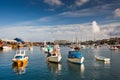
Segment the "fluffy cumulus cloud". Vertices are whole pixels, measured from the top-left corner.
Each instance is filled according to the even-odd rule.
[[[115,13],[114,11],[116,17],[120,17],[120,8],[115,9]]]
[[[76,3],[75,1],[76,6],[80,6],[90,1],[88,0],[76,0]]]
[[[61,1],[62,0],[44,0],[44,2],[52,6],[58,5],[59,6],[63,4]]]
[[[97,23],[98,22],[94,21],[92,22],[93,30],[94,33],[99,33],[100,32],[100,28]]]

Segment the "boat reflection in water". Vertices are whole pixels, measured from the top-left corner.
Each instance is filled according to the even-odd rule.
[[[101,68],[110,68],[111,66],[111,64],[108,60],[108,62],[104,62],[104,63],[100,61],[96,61],[94,64],[94,65],[96,68],[102,66],[104,66]]]
[[[74,73],[80,74],[78,75],[80,78],[85,78],[84,73],[85,72],[85,65],[84,64],[78,65],[78,64],[73,64],[73,63],[68,62],[68,68],[71,74],[71,75],[76,76],[76,75],[74,75]],[[79,75],[80,75],[80,76]]]
[[[56,63],[48,62],[48,66],[51,72],[54,76],[60,75],[61,73],[62,67],[61,63]]]
[[[14,62],[12,65],[12,67],[15,73],[18,74],[24,74],[26,72],[26,68],[28,61],[24,62],[22,62],[18,64],[19,63]]]

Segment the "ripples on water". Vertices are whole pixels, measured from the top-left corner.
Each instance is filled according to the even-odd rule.
[[[29,62],[21,66],[18,66],[12,63],[12,59],[15,54],[15,50],[3,51],[0,52],[0,80],[120,80],[120,70],[119,72],[120,64],[120,50],[115,50],[117,51],[111,50],[110,51],[107,47],[103,46],[99,48],[95,49],[93,48],[89,48],[81,49],[81,51],[83,54],[85,58],[85,60],[83,64],[82,65],[74,64],[67,62],[67,56],[69,49],[68,47],[62,46],[61,49],[62,59],[61,63],[53,63],[47,62],[45,58],[45,54],[40,50],[40,47],[34,47],[33,51],[32,52],[27,49],[29,48],[24,48],[26,51],[29,58]],[[96,61],[94,56],[96,55],[103,56],[111,58],[111,59],[110,63],[105,63],[100,61]]]

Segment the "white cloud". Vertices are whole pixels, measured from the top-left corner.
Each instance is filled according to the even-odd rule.
[[[115,12],[114,13],[116,17],[120,17],[120,8],[115,9]]]
[[[62,25],[46,26],[13,26],[5,27],[1,27],[0,32],[0,38],[11,39],[13,39],[17,37],[22,39],[26,41],[44,41],[44,40],[48,41],[52,41],[54,38],[54,40],[58,39],[69,40],[73,41],[73,38],[74,40],[77,34],[78,31],[79,33],[79,37],[78,35],[79,40],[94,40],[94,33],[96,37],[96,39],[110,38],[110,34],[111,32],[112,36],[120,36],[119,29],[120,31],[120,23],[118,22],[103,24],[99,24],[100,29],[101,29],[99,33],[97,34],[96,35],[93,31],[92,24],[92,22],[88,23],[80,24],[74,24]]]
[[[78,10],[79,9],[73,9],[72,11],[68,11],[61,13],[60,14],[60,15],[68,17],[84,17],[88,16],[86,17],[91,16],[100,16],[107,15],[106,18],[109,18],[110,16],[110,18],[114,16],[110,13],[113,13],[115,6],[119,6],[119,3],[114,4],[116,3],[112,3],[110,4],[104,4],[92,7]],[[117,16],[120,15],[119,12],[119,8],[117,8],[115,13]],[[72,4],[72,6],[73,6],[73,5]],[[99,11],[99,9],[100,9],[100,10]]]
[[[94,21],[92,22],[93,30],[94,33],[99,33],[100,32],[100,28],[97,23],[98,22]]]
[[[67,12],[64,12],[59,15],[67,16],[67,17],[81,17],[81,16],[90,16],[90,15],[95,15],[95,13],[91,11],[89,12],[89,9],[85,9],[85,10],[67,11]],[[88,12],[89,12],[89,13]]]
[[[120,29],[120,23],[118,22],[115,22],[106,24],[102,25],[99,26],[103,26],[100,28],[102,29],[101,33],[105,33],[103,34],[106,35],[110,37],[110,36],[113,37],[117,37],[115,36],[120,37],[120,31],[119,33]]]
[[[88,0],[76,0],[75,4],[76,6],[80,6],[90,1]]]
[[[36,21],[43,22],[48,22],[50,19],[50,17],[44,17],[39,19]]]
[[[69,17],[81,17],[86,16],[84,17],[89,16],[96,16],[100,15],[99,16],[104,14],[102,13],[106,14],[109,14],[110,10],[110,6],[112,5],[100,5],[102,6],[97,6],[89,8],[79,10],[69,11],[67,11],[59,14],[61,15]],[[109,7],[108,8],[108,6],[109,6]],[[102,10],[99,10],[100,9]]]
[[[44,2],[52,6],[56,6],[55,5],[59,6],[63,4],[61,1],[62,0],[44,0]]]

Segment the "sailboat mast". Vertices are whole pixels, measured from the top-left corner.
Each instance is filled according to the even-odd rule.
[[[77,31],[76,42],[78,45],[78,33]]]

